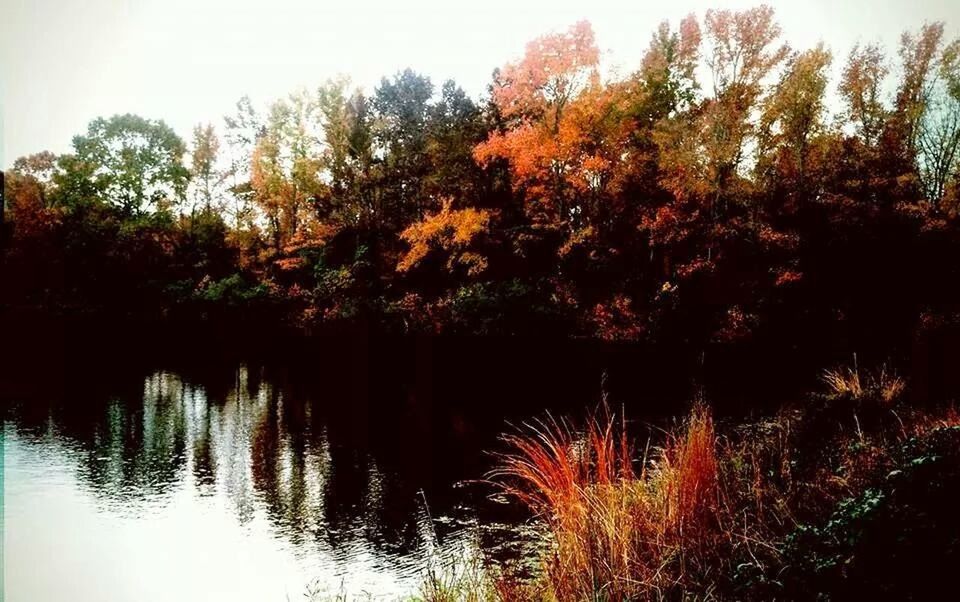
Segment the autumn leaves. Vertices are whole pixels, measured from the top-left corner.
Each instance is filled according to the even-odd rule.
[[[843,271],[834,247],[866,237],[911,254],[902,262],[934,266],[946,254],[920,240],[920,232],[952,232],[960,186],[960,42],[947,40],[942,24],[927,24],[904,35],[896,58],[870,43],[853,48],[833,82],[834,56],[825,44],[797,51],[786,46],[772,9],[764,6],[746,10],[716,10],[658,26],[634,72],[618,78],[605,73],[597,40],[587,21],[532,40],[522,55],[495,71],[488,94],[473,100],[451,80],[436,88],[429,78],[408,69],[381,81],[369,95],[341,78],[279,100],[262,113],[246,98],[226,120],[221,140],[212,126],[197,127],[186,162],[186,145],[163,124],[128,115],[96,120],[69,155],[26,158],[8,174],[9,206],[20,233],[56,241],[57,224],[91,204],[126,219],[162,217],[190,241],[201,223],[215,224],[219,273],[208,273],[211,261],[194,261],[183,290],[203,289],[201,283],[241,273],[305,315],[331,315],[324,307],[351,307],[350,316],[400,314],[401,323],[420,323],[408,312],[429,307],[498,307],[507,302],[493,290],[519,294],[518,307],[533,308],[579,333],[613,339],[668,338],[705,341],[746,335],[768,323],[774,306],[807,316],[810,303],[823,304],[822,316],[863,292],[844,288],[849,269],[871,268],[857,257],[879,255],[850,248]],[[450,315],[436,324],[473,320]],[[176,252],[164,259],[180,269]]]

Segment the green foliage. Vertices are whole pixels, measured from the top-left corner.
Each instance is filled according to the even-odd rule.
[[[128,213],[140,213],[148,202],[158,210],[183,200],[190,175],[183,163],[186,147],[183,141],[162,121],[153,121],[131,114],[95,119],[89,126],[86,134],[77,136],[73,139],[74,157],[63,162],[62,167],[69,175],[65,176],[71,187],[78,187],[87,194],[94,192],[119,205]]]
[[[544,282],[536,286],[519,279],[513,279],[505,282],[488,281],[467,284],[457,288],[438,302],[439,307],[448,322],[447,330],[453,332],[491,334],[517,334],[548,333],[561,324],[561,313],[551,302]]]
[[[377,88],[371,101],[376,117],[373,135],[376,147],[381,157],[378,173],[379,187],[389,203],[385,208],[385,215],[378,216],[380,220],[393,218],[398,221],[389,225],[399,227],[411,217],[421,215],[426,206],[422,188],[422,183],[430,168],[427,152],[427,140],[426,127],[430,99],[433,93],[433,85],[428,78],[407,69],[390,79],[384,78]]]
[[[216,305],[223,305],[233,308],[247,306],[268,300],[270,296],[269,288],[263,284],[248,282],[241,274],[233,274],[225,278],[207,283],[196,292],[196,298],[204,302]]]
[[[867,489],[854,498],[842,500],[825,523],[800,526],[787,540],[785,550],[786,570],[782,577],[786,598],[844,600],[856,598],[879,600],[932,600],[952,586],[952,569],[960,560],[960,516],[955,502],[960,498],[960,426],[939,428],[905,441],[899,449],[896,468],[878,485]]]

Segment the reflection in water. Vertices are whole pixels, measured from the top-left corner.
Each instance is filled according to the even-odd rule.
[[[43,602],[68,596],[75,600],[229,599],[235,600],[299,599],[308,583],[316,579],[328,589],[386,595],[415,589],[421,568],[430,560],[444,562],[476,553],[480,538],[471,504],[476,488],[452,486],[470,465],[457,450],[427,439],[409,420],[423,422],[422,412],[404,409],[395,416],[379,417],[376,429],[363,422],[364,404],[342,404],[339,397],[309,392],[266,378],[263,370],[240,366],[225,380],[199,386],[172,372],[159,371],[145,377],[141,390],[90,400],[83,395],[41,408],[36,403],[14,408],[4,428],[7,522],[7,599]]]

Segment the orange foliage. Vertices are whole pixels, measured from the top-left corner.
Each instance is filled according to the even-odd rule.
[[[631,308],[631,300],[623,294],[615,296],[609,303],[600,303],[594,306],[590,319],[599,338],[609,341],[626,340],[637,340],[643,333],[644,329],[641,317]]]
[[[41,239],[48,231],[60,222],[61,214],[54,208],[47,206],[44,188],[33,176],[21,174],[12,170],[6,174],[4,194],[11,212],[12,219],[15,223],[14,236],[19,240]]]
[[[566,32],[542,36],[527,44],[525,56],[519,63],[509,64],[502,69],[493,93],[493,100],[505,117],[541,115],[553,109],[558,115],[564,104],[586,87],[596,82],[599,53],[592,28],[588,21],[579,21]]]
[[[706,40],[706,62],[712,77],[713,96],[702,103],[698,110],[666,121],[658,127],[656,138],[661,155],[664,187],[680,199],[692,198],[712,201],[721,197],[741,179],[739,172],[744,156],[744,150],[755,129],[751,117],[762,94],[762,82],[787,56],[788,46],[774,46],[780,32],[770,7],[762,6],[744,11],[708,10],[705,18]]]
[[[590,25],[581,21],[565,33],[545,36],[529,44],[522,60],[503,69],[494,86],[492,99],[509,124],[505,130],[493,133],[474,149],[474,157],[483,165],[496,158],[508,159],[515,190],[525,194],[528,212],[540,221],[561,224],[567,222],[574,205],[578,203],[578,214],[590,216],[590,208],[584,205],[590,196],[601,193],[615,177],[616,168],[624,153],[622,141],[627,133],[627,122],[617,117],[624,112],[624,98],[618,86],[601,86],[597,69],[599,55]]]
[[[788,50],[786,45],[771,48],[781,33],[780,27],[775,22],[773,9],[768,5],[739,11],[727,10],[708,10],[705,17],[705,23],[710,46],[707,63],[712,73],[715,96],[719,97],[730,91],[755,97],[760,93],[760,85],[764,77],[786,57]]]
[[[803,273],[795,270],[784,269],[786,270],[780,270],[774,284],[776,286],[783,286],[800,281],[803,277]]]

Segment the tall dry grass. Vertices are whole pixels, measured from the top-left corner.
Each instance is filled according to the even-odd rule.
[[[545,420],[505,439],[512,450],[502,457],[502,468],[495,473],[498,480],[546,521],[553,539],[553,554],[546,560],[545,575],[552,594],[558,600],[589,600],[654,599],[673,597],[688,587],[701,593],[712,591],[712,581],[728,573],[731,550],[736,544],[736,530],[721,484],[719,455],[721,449],[710,410],[697,404],[680,427],[664,434],[663,444],[655,448],[647,447],[639,459],[628,441],[624,426],[605,411],[589,420],[579,432],[567,422]]]
[[[872,374],[862,375],[855,362],[853,367],[841,367],[825,370],[821,378],[827,387],[829,395],[839,398],[847,398],[855,401],[870,400],[881,402],[889,406],[900,399],[905,389],[905,381],[884,366]]]

